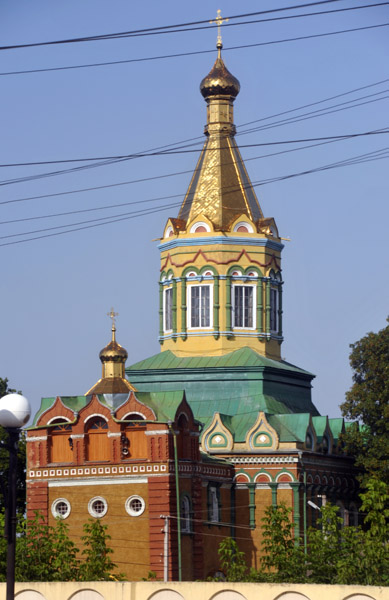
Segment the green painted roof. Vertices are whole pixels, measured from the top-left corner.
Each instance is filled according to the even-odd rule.
[[[270,424],[276,431],[281,442],[291,442],[298,441],[303,442],[305,441],[307,429],[310,421],[310,413],[299,413],[297,414],[291,414],[269,415],[267,417]]]
[[[277,361],[264,357],[248,347],[220,356],[179,357],[169,350],[160,353],[136,363],[125,369],[131,380],[131,372],[146,369],[160,370],[173,369],[205,369],[248,368],[252,367],[257,368],[265,367],[279,369],[296,373],[300,373],[314,377],[314,375],[300,368],[285,361]]]
[[[59,397],[64,405],[65,406],[75,413],[79,412],[79,411],[86,403],[86,396],[67,396],[65,397]],[[47,397],[41,399],[41,405],[39,410],[35,415],[32,427],[36,424],[41,415],[52,406],[55,402],[58,396],[53,397]]]
[[[329,420],[329,424],[334,441],[335,445],[339,439],[341,433],[342,433],[344,425],[346,428],[352,423],[346,423],[343,418],[332,418],[330,419]]]

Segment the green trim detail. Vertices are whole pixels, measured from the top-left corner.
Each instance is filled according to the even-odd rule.
[[[185,341],[187,338],[187,314],[186,291],[186,279],[182,277],[181,284],[181,329],[182,333],[180,338]]]
[[[266,323],[265,330],[266,334],[270,334],[270,314],[271,310],[270,291],[271,287],[270,285],[270,281],[268,278],[266,281],[265,296],[266,294]]]
[[[220,308],[219,297],[219,278],[216,274],[214,281],[214,285],[213,296],[214,299],[213,316],[214,338],[217,339],[220,337],[219,330],[220,332],[219,321]]]
[[[256,447],[271,447],[273,442],[272,438],[268,432],[264,430],[265,431],[260,431],[256,433],[254,438],[253,441],[253,446]],[[261,442],[257,443],[257,440],[260,435],[265,435],[268,441],[267,443],[263,443]]]
[[[164,335],[163,320],[163,286],[161,282],[159,282],[159,332],[160,338]],[[163,343],[163,339],[161,339],[160,342],[161,346]]]
[[[295,544],[298,545],[300,536],[300,517],[299,492],[300,482],[294,482],[290,484],[293,490],[293,515],[295,526]]]
[[[173,290],[172,307],[172,318],[173,334],[177,334],[177,284],[176,280],[173,280],[173,284],[172,286]],[[174,341],[176,341],[176,337],[173,337]]]
[[[277,506],[277,493],[278,483],[274,482],[269,482],[269,487],[271,488],[272,496],[272,506],[275,507]]]
[[[227,437],[224,433],[220,432],[215,432],[210,436],[208,444],[210,448],[223,448],[227,447],[228,443],[228,441]],[[225,443],[224,444],[218,443],[212,443],[213,438],[217,436],[219,436],[223,438]]]
[[[255,529],[256,525],[255,516],[255,510],[256,506],[255,501],[255,493],[256,487],[255,483],[250,483],[248,484],[249,494],[249,524],[251,529]]]
[[[231,291],[231,276],[228,275],[226,281],[226,331],[228,332],[227,337],[227,338],[232,336],[232,314]]]

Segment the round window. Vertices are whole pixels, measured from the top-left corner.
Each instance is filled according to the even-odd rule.
[[[145,502],[141,496],[133,495],[127,499],[125,504],[125,508],[127,512],[130,516],[140,516],[144,512],[145,508]]]
[[[91,516],[96,518],[100,518],[104,516],[108,510],[108,506],[106,500],[101,497],[94,497],[89,501],[88,506],[88,511]]]
[[[65,519],[69,516],[71,509],[70,503],[65,499],[64,498],[60,498],[55,500],[52,504],[51,509],[52,515],[56,518],[60,518]]]

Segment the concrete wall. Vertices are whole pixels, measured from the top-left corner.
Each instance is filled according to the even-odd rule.
[[[361,586],[337,586],[297,584],[210,583],[183,583],[141,582],[102,582],[80,583],[73,582],[63,583],[16,583],[15,600],[389,600],[389,588]],[[6,591],[6,583],[0,583],[0,600],[5,599]]]

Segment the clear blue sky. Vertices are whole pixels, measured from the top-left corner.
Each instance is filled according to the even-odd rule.
[[[161,236],[167,217],[177,215],[178,207],[66,234],[10,245],[3,244],[84,226],[73,224],[180,202],[189,183],[190,173],[85,192],[5,203],[9,201],[190,171],[196,166],[196,152],[166,156],[146,157],[73,173],[4,185],[9,180],[71,167],[67,164],[0,168],[1,341],[0,374],[29,397],[36,411],[42,396],[84,394],[100,376],[99,350],[109,341],[110,322],[106,315],[112,305],[118,313],[118,341],[129,350],[129,364],[158,352],[158,292],[159,254],[154,239]],[[1,126],[0,164],[131,154],[201,136],[206,119],[205,105],[198,86],[215,61],[215,29],[114,40],[0,51],[0,73],[131,59],[207,50],[211,53],[90,68],[1,76],[0,104]],[[256,190],[265,216],[275,218],[282,237],[288,237],[283,254],[285,340],[282,354],[287,360],[316,374],[312,398],[321,413],[336,417],[350,383],[349,345],[367,332],[383,328],[388,311],[388,152],[384,158],[257,186]],[[239,132],[249,128],[244,124],[388,79],[388,27],[318,38],[232,50],[228,48],[389,22],[389,5],[374,8],[223,28],[224,58],[229,69],[241,82],[241,92],[235,103],[235,119]],[[290,6],[286,0],[189,2],[70,0],[61,3],[44,0],[2,0],[0,8],[0,37],[2,46],[117,32],[214,18],[219,7],[225,16]],[[237,136],[237,143],[244,145],[359,133],[388,127],[388,81],[294,113],[260,122],[252,126],[275,124],[280,119],[327,107],[329,111],[364,103],[357,107]],[[389,135],[360,137],[268,157],[262,156],[307,145],[295,144],[241,148],[253,183],[303,171],[389,148]],[[373,3],[342,0],[280,15],[330,10]],[[131,203],[103,210],[36,219],[41,216]],[[69,227],[18,237],[3,237],[65,225]],[[144,204],[148,199],[177,196]]]

